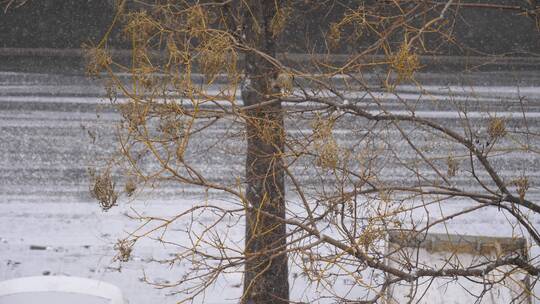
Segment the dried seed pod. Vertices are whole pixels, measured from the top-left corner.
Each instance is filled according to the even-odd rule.
[[[506,134],[506,124],[505,119],[496,117],[494,117],[489,120],[488,127],[488,132],[489,136],[493,139],[503,138]]]
[[[136,129],[145,123],[148,112],[148,108],[136,101],[132,101],[124,104],[119,104],[118,107],[122,116],[125,120],[130,131],[138,130]]]
[[[316,165],[328,169],[333,169],[337,167],[339,162],[339,155],[338,157],[339,150],[337,145],[334,140],[330,140],[319,146],[316,143],[316,148],[315,148],[318,152],[318,157],[316,161]]]
[[[105,212],[117,204],[118,195],[115,189],[115,184],[109,170],[107,170],[101,174],[96,173],[96,172],[91,170],[90,172],[92,185],[91,183],[90,194],[93,198],[97,199],[100,205]]]
[[[114,249],[119,252],[118,253],[115,259],[121,261],[121,262],[125,262],[129,261],[130,258],[133,250],[133,246],[135,242],[134,240],[121,239],[119,240],[118,240],[114,247]]]
[[[368,251],[370,247],[374,245],[377,241],[383,238],[384,238],[384,231],[381,231],[381,229],[377,227],[372,223],[369,223],[365,228],[358,238],[357,243],[362,246],[363,246],[365,251]]]
[[[339,162],[339,148],[336,141],[333,136],[332,132],[335,119],[331,118],[327,119],[322,119],[321,117],[317,117],[317,119],[312,123],[314,142],[314,147],[317,154],[316,165],[324,168],[331,169],[336,168]]]

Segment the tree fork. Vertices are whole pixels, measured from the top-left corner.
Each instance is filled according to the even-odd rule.
[[[246,224],[244,289],[242,303],[247,304],[267,304],[288,303],[289,293],[287,256],[267,252],[271,249],[286,246],[286,226],[283,222],[264,215],[256,210],[263,211],[285,219],[284,178],[283,160],[281,155],[284,148],[284,127],[282,109],[279,102],[268,105],[261,105],[279,91],[273,86],[279,72],[273,65],[253,52],[246,52],[245,57],[246,82],[242,89],[242,98],[246,106],[256,106],[246,112],[247,147],[246,168],[246,198],[253,209],[246,210]],[[271,21],[276,11],[276,1],[242,1],[244,31],[246,43],[252,48],[272,56],[276,54],[276,46],[270,27]]]

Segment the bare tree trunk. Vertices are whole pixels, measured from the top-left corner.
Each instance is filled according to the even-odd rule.
[[[286,241],[286,228],[285,224],[267,216],[262,215],[259,210],[284,218],[285,214],[283,161],[281,156],[284,146],[283,119],[280,102],[271,105],[261,106],[247,113],[247,144],[246,177],[247,184],[246,195],[249,203],[254,210],[248,210],[246,216],[246,231],[245,252],[247,260],[245,266],[243,304],[261,304],[288,303],[289,292],[287,255],[277,253],[285,249]],[[244,28],[245,38],[250,46],[271,56],[275,55],[275,42],[270,31],[270,23],[276,11],[276,3],[272,1],[263,1],[253,0],[244,2]],[[247,81],[242,90],[242,96],[246,105],[255,105],[268,100],[276,90],[273,86],[278,70],[254,52],[246,52],[246,65]]]

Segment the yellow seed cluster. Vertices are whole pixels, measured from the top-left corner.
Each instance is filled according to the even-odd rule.
[[[149,108],[135,101],[132,101],[124,104],[119,104],[118,107],[122,116],[124,120],[127,124],[127,126],[131,131],[136,130],[140,126],[144,124],[147,118]]]
[[[341,33],[340,24],[338,23],[332,23],[327,34],[327,40],[329,45],[331,49],[334,49],[338,47],[341,39]]]
[[[415,72],[420,69],[420,64],[418,55],[411,51],[409,46],[405,43],[403,43],[400,48],[399,51],[391,56],[390,61],[391,68],[397,73],[398,77],[398,81],[407,80],[412,79]]]
[[[150,17],[146,11],[140,11],[138,12],[131,12],[125,15],[125,20],[124,33],[127,39],[136,42],[141,43],[145,43],[148,39],[148,38],[157,27],[156,22]]]
[[[111,56],[109,52],[105,49],[96,47],[91,47],[83,44],[83,49],[84,55],[86,62],[86,73],[92,76],[96,76],[104,70],[105,70],[111,65],[113,61]]]
[[[347,42],[354,42],[358,40],[364,36],[364,32],[368,24],[366,9],[362,6],[360,6],[356,9],[351,9],[347,10],[342,19],[338,22],[331,23],[326,37],[328,44],[331,49],[337,49],[342,38],[341,32],[344,28],[348,27],[352,27],[352,30],[347,29],[346,31],[351,34],[347,37]]]
[[[526,192],[528,191],[529,187],[529,181],[527,177],[522,176],[522,177],[519,178],[514,180],[513,183],[516,186],[519,197],[522,202],[525,198]]]
[[[488,134],[492,139],[496,139],[504,137],[506,134],[506,124],[505,119],[496,117],[489,119],[488,128]]]
[[[222,71],[230,72],[232,73],[236,67],[237,58],[236,54],[232,49],[233,42],[231,41],[229,36],[217,34],[209,37],[201,47],[201,50],[198,59],[202,71],[208,78],[212,78]]]
[[[335,139],[333,136],[332,132],[335,120],[331,118],[325,119],[318,117],[312,124],[314,141],[314,148],[317,154],[316,165],[328,169],[332,169],[337,167],[339,162],[339,148]]]

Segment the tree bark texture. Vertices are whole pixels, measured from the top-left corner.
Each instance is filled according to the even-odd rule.
[[[286,247],[286,224],[260,213],[263,211],[282,218],[285,218],[284,177],[282,154],[284,147],[284,127],[280,103],[262,106],[246,112],[247,149],[246,166],[246,197],[252,209],[246,211],[246,223],[244,291],[242,304],[267,304],[288,303],[289,293],[287,255],[279,253]],[[276,45],[269,26],[276,11],[276,1],[243,1],[243,31],[248,46],[275,57]],[[242,95],[245,105],[256,105],[269,100],[277,90],[273,85],[278,73],[277,69],[255,52],[246,51],[246,82],[242,89]]]

